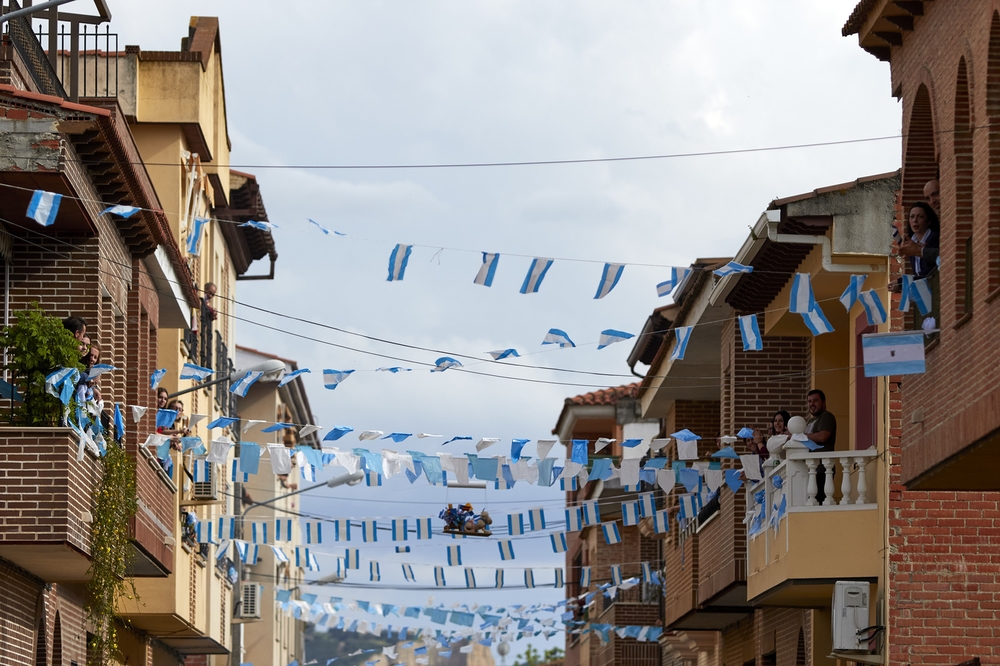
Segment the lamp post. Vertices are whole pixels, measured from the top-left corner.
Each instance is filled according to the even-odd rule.
[[[241,511],[237,529],[239,538],[243,537],[243,520],[248,513],[255,508],[270,505],[292,496],[323,488],[333,488],[345,485],[354,486],[361,482],[365,475],[359,471],[332,478],[327,481],[312,485],[259,502],[253,502]],[[236,622],[234,617],[231,630],[233,649],[231,655],[231,666],[241,666],[243,655],[243,626],[241,622]],[[245,572],[242,559],[237,557],[236,564],[240,586],[244,581]],[[232,610],[235,617],[237,607],[243,602],[239,597]],[[236,500],[242,502],[242,497],[238,496]]]

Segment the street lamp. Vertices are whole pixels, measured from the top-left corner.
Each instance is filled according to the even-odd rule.
[[[223,382],[236,382],[250,372],[263,372],[258,382],[272,382],[279,381],[282,377],[286,367],[284,362],[276,359],[271,359],[247,368],[238,369],[227,375],[211,381],[199,383],[192,387],[168,395],[168,399],[176,397],[200,389],[216,385]]]
[[[240,512],[240,520],[238,524],[239,536],[243,536],[243,521],[248,512],[255,508],[272,504],[280,500],[296,495],[322,488],[334,488],[344,485],[353,486],[359,484],[365,477],[364,473],[357,471],[332,478],[326,481],[287,493],[259,502],[253,502]],[[233,666],[238,666],[242,663],[243,641],[242,623],[233,621],[231,631],[233,648],[231,656]],[[244,577],[243,559],[238,557],[236,563],[239,581],[242,585]],[[237,617],[237,609],[242,602],[242,598],[238,597],[233,610],[233,619]],[[242,501],[242,497],[238,497],[236,501]]]

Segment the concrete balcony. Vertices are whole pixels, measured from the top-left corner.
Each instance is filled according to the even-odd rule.
[[[101,475],[101,466],[95,455],[86,450],[78,461],[79,440],[70,428],[44,428],[0,427],[0,520],[0,556],[50,583],[86,581],[90,562],[90,528],[93,490]]]
[[[801,450],[789,450],[787,459],[768,471],[766,478],[749,489],[746,518],[749,528],[747,555],[749,566],[747,597],[756,606],[809,607],[828,606],[831,601],[834,581],[843,579],[877,581],[882,566],[883,516],[871,482],[878,467],[876,450],[809,453]],[[825,499],[818,486],[816,472],[821,464],[827,471],[824,485]]]

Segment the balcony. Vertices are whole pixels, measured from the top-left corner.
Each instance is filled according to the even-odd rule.
[[[787,459],[768,471],[765,480],[751,487],[746,519],[749,526],[747,553],[749,568],[747,596],[755,606],[813,607],[830,605],[834,581],[843,579],[877,581],[882,565],[882,512],[869,480],[878,468],[876,450],[812,452],[790,450]],[[836,473],[825,475],[825,500],[818,486],[816,473],[820,464]]]
[[[85,449],[82,461],[78,459],[79,440],[70,428],[26,428],[0,427],[0,509],[0,556],[49,583],[86,581],[90,563],[90,527],[93,489],[101,475],[100,464],[94,455]]]

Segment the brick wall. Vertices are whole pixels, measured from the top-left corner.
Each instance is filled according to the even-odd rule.
[[[1000,664],[1000,556],[1000,528],[993,523],[1000,508],[1000,493],[912,491],[903,485],[946,457],[1000,427],[1000,390],[993,375],[1000,359],[1000,344],[992,330],[1000,305],[993,297],[1000,286],[1000,129],[1000,31],[1000,3],[953,0],[947,3],[924,3],[925,15],[916,19],[914,32],[905,35],[903,46],[892,48],[892,88],[901,92],[903,105],[903,200],[907,205],[921,198],[923,183],[939,171],[941,184],[941,330],[939,343],[927,352],[927,374],[896,378],[890,383],[889,492],[889,541],[888,662],[904,664],[954,664],[979,656],[984,664]],[[972,315],[964,313],[965,264],[960,260],[966,236],[973,236]],[[905,324],[894,299],[891,324],[897,331]],[[924,421],[915,424],[910,417],[918,407],[924,410]]]
[[[813,663],[809,647],[812,641],[812,624],[814,611],[786,608],[765,608],[755,610],[754,618],[755,649],[759,659],[764,655],[775,653],[777,666],[806,666]]]
[[[0,549],[15,544],[47,545],[66,544],[86,558],[90,551],[90,526],[81,519],[82,514],[92,509],[93,490],[101,475],[100,465],[93,455],[86,453],[83,461],[77,461],[78,442],[70,429],[28,429],[0,427],[0,439],[4,440],[0,452]]]
[[[746,552],[745,539],[746,527],[744,523],[746,496],[744,490],[735,495],[727,486],[723,485],[719,492],[720,510],[698,533],[699,545],[699,575],[698,600],[700,604],[709,603],[713,598],[729,589],[734,585],[746,582]]]

